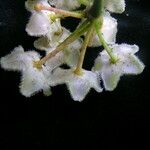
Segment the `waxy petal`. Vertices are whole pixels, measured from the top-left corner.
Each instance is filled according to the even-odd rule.
[[[37,13],[36,11],[35,13],[33,13],[26,27],[26,32],[31,36],[38,36],[36,37],[40,36],[45,35],[49,32],[50,28],[50,21],[45,14],[44,14],[40,12]]]

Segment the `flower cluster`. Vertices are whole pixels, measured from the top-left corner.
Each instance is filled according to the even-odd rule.
[[[26,52],[22,46],[16,47],[11,53],[0,59],[1,67],[7,70],[18,71],[22,73],[20,86],[20,91],[24,96],[29,97],[40,91],[43,91],[44,95],[48,96],[52,94],[51,87],[61,84],[66,84],[73,100],[78,101],[82,101],[90,90],[92,87],[98,92],[102,92],[104,87],[105,90],[111,91],[115,89],[122,75],[129,74],[140,74],[143,70],[145,66],[144,65],[135,54],[139,51],[138,45],[118,44],[116,43],[117,25],[117,20],[111,16],[111,13],[123,13],[125,10],[125,0],[27,0],[25,3],[25,8],[32,14],[26,26],[26,31],[29,36],[38,37],[34,44],[36,49],[45,51],[45,57],[41,58],[40,54],[32,50]],[[105,48],[99,54],[95,61],[94,65],[91,70],[92,71],[83,69],[83,63],[87,47],[101,47]],[[72,17],[80,19],[81,21],[75,31],[71,32],[61,25],[61,21],[67,17]],[[63,64],[67,65],[70,69],[64,69],[61,67]],[[104,86],[103,89],[100,84],[101,79]]]

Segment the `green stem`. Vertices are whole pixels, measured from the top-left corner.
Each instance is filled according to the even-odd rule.
[[[93,4],[89,12],[89,16],[92,18],[97,18],[101,16],[102,16],[104,9],[104,0],[94,0]]]
[[[112,47],[111,49],[105,40],[100,29],[97,25],[96,23],[95,25],[95,29],[100,41],[100,42],[110,57],[111,61],[112,64],[113,62],[113,64],[117,62],[118,58],[113,54],[112,49]],[[97,21],[98,21],[98,20],[97,19]]]
[[[63,42],[58,45],[56,49],[51,52],[39,61],[35,62],[34,63],[34,67],[39,68],[37,69],[41,69],[43,64],[45,64],[46,61],[53,57],[58,53],[66,48],[69,44],[73,42],[77,39],[87,31],[91,25],[91,22],[89,21],[85,21],[84,23],[80,25],[80,27],[73,32],[70,36],[66,38]]]
[[[88,31],[85,37],[85,39],[82,46],[80,55],[77,66],[74,72],[74,73],[78,75],[82,75],[83,73],[82,69],[85,56],[86,52],[90,39],[93,32],[94,27],[93,29],[93,23],[91,23],[91,26]]]

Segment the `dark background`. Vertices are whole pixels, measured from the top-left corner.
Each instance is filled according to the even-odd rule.
[[[140,48],[139,56],[146,66],[145,70],[141,75],[135,76],[128,76],[122,77],[118,87],[112,92],[97,93],[93,90],[89,93],[85,100],[81,103],[72,100],[65,86],[58,86],[53,88],[53,95],[50,97],[45,97],[40,93],[30,98],[23,97],[19,92],[18,86],[20,81],[20,73],[8,72],[0,69],[0,121],[2,126],[0,128],[0,142],[1,150],[7,150],[20,148],[21,150],[29,148],[33,150],[36,149],[42,149],[42,150],[62,148],[79,149],[84,149],[91,148],[92,150],[97,149],[128,149],[138,147],[145,149],[146,145],[149,146],[150,126],[150,118],[149,114],[150,110],[150,57],[150,10],[148,0],[126,0],[127,4],[126,12],[121,15],[114,15],[118,18],[119,26],[119,31],[117,37],[117,42],[121,43],[125,42],[131,44],[137,44]],[[33,48],[32,43],[35,39],[26,35],[25,26],[29,17],[29,13],[24,8],[24,0],[0,0],[0,56],[3,56],[10,52],[13,48],[21,44],[26,48]],[[85,68],[91,67],[92,63],[97,54],[98,49],[95,49],[95,52],[91,51],[86,56],[87,60],[85,66]],[[73,20],[67,20],[71,28],[74,29]]]

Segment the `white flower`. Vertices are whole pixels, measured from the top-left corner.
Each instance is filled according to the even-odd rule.
[[[121,13],[125,11],[125,0],[105,0],[104,3],[105,1],[105,5],[106,9],[110,11],[111,12],[117,13]]]
[[[48,33],[52,32],[56,31],[55,32],[61,28],[60,20],[57,18],[56,17],[56,16],[54,12],[45,10],[37,11],[34,10],[34,6],[38,3],[41,3],[46,6],[50,6],[47,2],[47,0],[39,0],[31,1],[33,0],[28,0],[26,3],[27,10],[28,8],[32,13],[32,14],[26,27],[26,32],[31,36],[39,36],[46,35]]]
[[[117,45],[117,44],[112,46],[113,49],[112,50],[113,54],[117,56],[118,60],[115,64],[113,64],[110,62],[110,58],[106,52],[105,50],[101,52],[97,59],[95,60],[95,64],[93,68],[94,71],[99,72],[104,83],[105,89],[111,91],[115,89],[119,81],[121,76],[125,74],[140,74],[143,70],[145,66],[144,65],[134,54],[139,51],[139,50],[138,46],[134,45],[129,45],[125,44]]]
[[[51,11],[45,12],[42,11],[38,12],[33,12],[29,21],[26,27],[26,32],[31,36],[40,36],[45,35],[49,32],[55,29],[56,27],[61,28],[59,23],[59,27],[58,25],[58,21],[56,18],[57,21],[54,21],[52,20],[54,15],[56,14],[53,12],[49,12]]]
[[[73,10],[80,7],[81,4],[80,4],[78,0],[49,0],[49,2],[55,6],[55,7],[66,10]]]
[[[31,36],[37,36],[46,35],[50,29],[51,22],[50,21],[46,15],[41,12],[34,12],[31,17],[26,27],[26,32]]]
[[[57,54],[56,55],[56,56],[47,61],[46,64],[49,68],[52,68],[49,70],[52,70],[57,67],[63,64],[66,64],[71,67],[76,66],[78,60],[79,54],[79,49],[80,51],[82,41],[79,39],[80,40],[75,40],[74,42],[70,44],[62,51]],[[38,49],[43,50],[45,50],[47,54],[48,54],[54,50],[55,50],[56,47],[62,42],[71,34],[67,29],[63,28],[62,27],[62,32],[59,34],[54,34],[56,33],[51,34],[51,37],[47,36],[44,37],[44,36],[40,38],[34,42],[34,46]]]
[[[14,70],[21,71],[22,75],[20,87],[20,91],[24,96],[29,97],[35,93],[40,91],[43,90],[45,94],[49,95],[50,94],[51,94],[50,88],[47,80],[49,73],[48,75],[47,69],[43,67],[41,70],[34,68],[33,63],[34,61],[38,61],[40,58],[40,57],[37,52],[33,51],[24,52],[24,49],[21,47],[23,46],[18,46],[9,54],[4,57],[2,57],[0,61],[1,63],[2,68],[9,70]]]
[[[77,75],[74,73],[74,69],[66,69],[57,68],[54,72],[52,78],[54,82],[53,84],[55,85],[60,84],[64,84],[64,82],[67,86],[73,99],[73,100],[78,101],[82,101],[90,90],[92,88],[94,88],[97,92],[101,92],[102,90],[101,86],[100,88],[100,83],[98,79],[98,74],[94,73],[93,72],[84,70],[83,72],[84,72],[82,76]]]
[[[103,22],[102,28],[100,29],[106,42],[110,44],[112,44],[116,42],[117,26],[117,20],[115,18],[111,17],[109,13],[107,12],[105,12]],[[97,47],[102,45],[101,44],[98,37],[96,33],[95,32],[89,46],[93,47]]]

